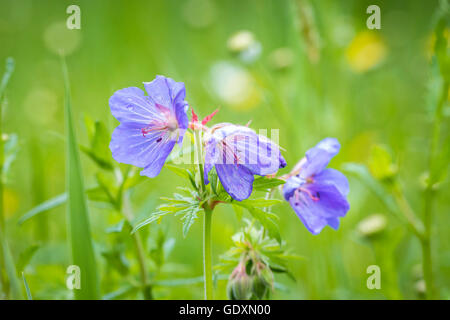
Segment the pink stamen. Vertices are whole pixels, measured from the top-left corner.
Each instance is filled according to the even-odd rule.
[[[214,112],[204,118],[201,122],[202,125],[204,125],[208,123],[215,115],[219,110],[220,109],[216,109]]]
[[[304,192],[305,193],[314,201],[319,201],[320,199],[320,197],[313,195],[309,190],[305,188],[299,187],[299,188],[295,190],[294,195],[296,198],[296,200],[299,200],[300,198],[300,192]]]
[[[234,160],[234,165],[235,163],[238,167],[239,165],[239,160],[240,160],[238,155],[233,151],[232,147],[227,144],[225,140],[222,141],[223,149],[224,153],[227,154],[227,152],[231,152],[233,156]]]

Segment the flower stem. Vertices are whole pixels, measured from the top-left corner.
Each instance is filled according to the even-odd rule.
[[[445,80],[443,81],[441,95],[435,112],[432,131],[432,137],[429,154],[429,176],[427,185],[424,192],[424,211],[423,215],[425,231],[421,242],[423,258],[423,273],[426,286],[427,298],[430,299],[434,298],[433,270],[432,263],[431,244],[432,222],[433,203],[435,192],[434,188],[436,183],[437,183],[439,174],[436,161],[440,140],[443,108],[448,96],[449,86],[449,81]]]
[[[145,300],[152,300],[153,298],[152,291],[152,287],[149,281],[147,274],[147,270],[148,270],[145,257],[145,252],[142,241],[141,237],[137,233],[133,233],[132,236],[136,251],[139,266],[140,276],[142,284],[142,290],[143,296]],[[123,213],[128,222],[131,224],[133,217],[130,207],[128,194],[125,192],[123,200]]]
[[[205,300],[209,300],[213,299],[212,265],[212,243],[211,239],[212,221],[212,215],[213,209],[207,201],[203,206],[204,211],[203,230],[203,250],[204,284],[204,296]],[[200,177],[199,191],[201,199],[204,199],[206,187],[204,181],[203,157],[202,142],[202,132],[199,130],[194,130],[194,138],[196,157],[196,161],[198,164],[198,170]]]
[[[209,300],[213,299],[213,293],[212,270],[212,243],[211,238],[212,210],[206,205],[204,209],[203,232],[203,253],[204,275],[204,288],[205,300]]]

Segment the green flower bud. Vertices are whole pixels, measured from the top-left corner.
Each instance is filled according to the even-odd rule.
[[[227,287],[227,291],[229,299],[234,300],[249,300],[252,295],[252,279],[246,272],[244,263],[240,262],[238,266],[235,268],[230,276]]]
[[[268,297],[273,287],[273,283],[274,279],[273,274],[269,267],[261,263],[258,266],[259,270],[256,271],[254,276],[252,285],[253,297],[255,299],[260,300],[264,299]]]

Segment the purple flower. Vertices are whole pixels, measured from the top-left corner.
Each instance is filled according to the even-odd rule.
[[[116,161],[145,168],[140,174],[150,177],[154,177],[158,175],[168,156],[177,141],[181,143],[185,132],[188,127],[188,118],[186,113],[188,106],[185,97],[185,84],[162,76],[157,76],[153,81],[144,83],[148,96],[141,89],[134,87],[127,88],[116,91],[110,99],[109,103],[113,116],[121,123],[113,132],[110,145],[113,157]]]
[[[301,160],[294,170],[296,175],[289,177],[283,187],[283,194],[285,198],[308,229],[313,234],[318,234],[327,224],[337,230],[339,226],[339,217],[345,216],[350,207],[346,197],[349,192],[349,187],[347,179],[342,173],[334,169],[325,169],[331,159],[339,152],[340,146],[339,142],[333,138],[326,138],[318,143],[315,147],[306,152],[306,157]]]
[[[278,169],[286,166],[286,162],[282,156],[277,145],[267,138],[257,134],[251,129],[245,126],[234,125],[226,123],[222,123],[214,126],[206,133],[204,138],[205,148],[205,162],[204,179],[206,184],[209,184],[208,174],[214,165],[217,173],[217,174],[223,186],[229,195],[236,200],[241,201],[248,198],[251,194],[254,179],[254,175],[264,176],[270,174],[276,173]]]

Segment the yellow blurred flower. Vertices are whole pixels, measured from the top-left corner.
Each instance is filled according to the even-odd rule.
[[[18,197],[17,193],[10,189],[5,189],[4,192],[5,217],[8,218],[12,216],[17,212],[19,203]]]
[[[346,55],[347,61],[352,70],[359,73],[365,72],[377,66],[385,59],[387,52],[387,48],[382,38],[374,31],[364,31],[358,33],[351,42],[346,51]]]

